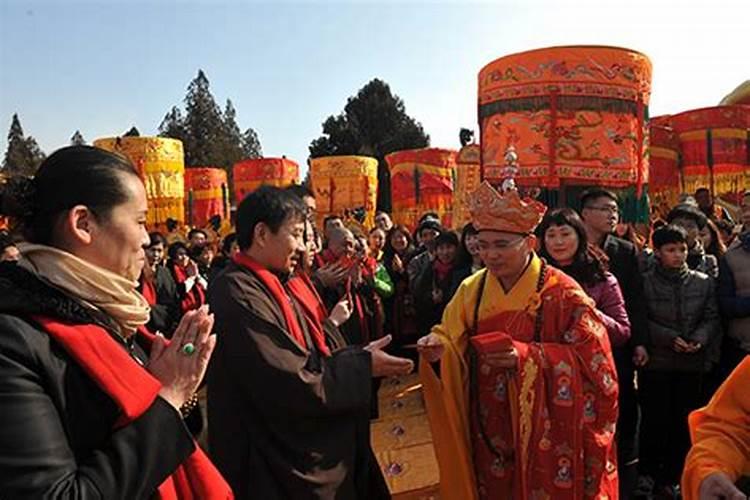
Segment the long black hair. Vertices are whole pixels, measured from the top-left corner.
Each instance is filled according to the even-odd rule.
[[[467,247],[467,241],[468,237],[478,234],[477,230],[472,223],[467,223],[463,228],[461,233],[459,250],[457,258],[457,261],[460,266],[465,266],[469,267],[473,266],[474,258],[469,251]]]
[[[539,255],[547,260],[550,264],[563,270],[582,285],[592,285],[605,279],[606,265],[606,256],[600,251],[598,252],[589,244],[584,224],[579,215],[573,210],[569,208],[558,208],[547,213],[535,231],[540,245]],[[546,248],[545,237],[547,230],[554,226],[571,226],[578,236],[578,245],[571,264],[563,267],[553,259]]]

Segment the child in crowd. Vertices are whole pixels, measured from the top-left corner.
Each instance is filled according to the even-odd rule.
[[[649,334],[646,346],[636,346],[636,356],[645,360],[639,375],[639,386],[642,412],[640,472],[644,476],[644,481],[654,485],[653,493],[665,498],[679,498],[679,481],[685,457],[690,445],[687,423],[688,414],[705,403],[701,387],[710,368],[706,348],[720,332],[720,324],[713,280],[702,272],[691,270],[687,265],[689,237],[685,229],[676,225],[667,225],[655,231],[652,238],[656,263],[644,274],[644,291],[647,307]]]

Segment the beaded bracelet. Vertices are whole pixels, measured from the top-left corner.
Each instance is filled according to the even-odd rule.
[[[197,393],[194,393],[189,400],[184,403],[180,408],[180,414],[184,420],[195,408],[198,405],[199,401]]]

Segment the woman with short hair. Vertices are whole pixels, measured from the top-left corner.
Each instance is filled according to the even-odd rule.
[[[10,182],[0,194],[0,213],[14,218],[21,223],[26,242],[21,244],[22,257],[18,264],[0,264],[0,481],[0,495],[4,498],[96,498],[119,499],[167,498],[231,499],[231,492],[225,481],[192,439],[181,417],[195,405],[193,398],[215,346],[215,336],[210,335],[214,318],[204,309],[190,313],[181,322],[170,342],[143,329],[149,318],[149,305],[135,287],[145,259],[143,247],[149,240],[145,229],[147,202],[144,186],[131,163],[125,157],[88,146],[72,146],[57,151],[43,162],[34,179]]]

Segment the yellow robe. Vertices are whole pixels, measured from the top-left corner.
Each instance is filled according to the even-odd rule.
[[[475,483],[469,434],[470,428],[468,410],[469,406],[468,383],[469,372],[466,356],[469,338],[466,334],[471,325],[483,271],[479,271],[468,278],[461,284],[450,303],[446,306],[441,324],[431,330],[441,338],[446,350],[441,363],[441,380],[437,379],[431,367],[423,361],[420,365],[420,373],[425,391],[427,408],[433,430],[435,446],[444,456],[453,456],[453,467],[441,467],[441,492],[444,498],[474,500],[478,498]],[[507,294],[498,280],[490,274],[487,278],[482,302],[479,309],[479,318],[488,317],[504,310],[523,310],[535,291],[542,263],[536,256],[514,287]]]
[[[478,311],[480,331],[483,322],[494,323],[493,318],[505,318],[496,323],[515,339],[524,338],[532,328],[534,315],[544,302],[565,302],[567,307],[552,310],[567,311],[557,317],[543,316],[544,342],[552,357],[556,349],[581,348],[583,364],[599,363],[593,371],[580,370],[587,382],[593,385],[602,402],[598,406],[600,418],[593,424],[578,424],[596,428],[596,435],[602,445],[600,478],[610,486],[600,491],[616,491],[616,473],[613,442],[617,392],[616,375],[606,332],[595,313],[593,303],[571,279],[549,268],[540,292],[536,293],[542,262],[534,255],[529,265],[514,287],[506,293],[498,279],[488,272]],[[476,500],[479,496],[473,460],[469,407],[469,381],[470,373],[467,357],[469,330],[473,327],[475,307],[484,271],[479,271],[464,281],[445,310],[441,324],[434,327],[432,332],[440,337],[446,350],[441,360],[441,374],[439,380],[428,363],[420,363],[420,374],[425,392],[425,398],[440,468],[442,497],[451,500]],[[535,484],[525,484],[521,489],[531,498],[542,490]],[[568,345],[562,336],[569,331],[576,331],[577,340]],[[509,398],[520,400],[518,389],[510,386]],[[511,412],[513,427],[520,430],[517,412]],[[587,492],[587,497],[606,498],[606,495]],[[537,453],[533,440],[528,452]],[[545,382],[537,377],[534,385]],[[515,321],[516,313],[523,321]]]
[[[750,357],[747,357],[718,390],[706,407],[691,413],[689,420],[690,431],[693,445],[687,457],[682,479],[682,492],[684,500],[697,500],[701,482],[710,474],[716,472],[724,472],[735,482],[742,476],[750,475],[750,389]]]

